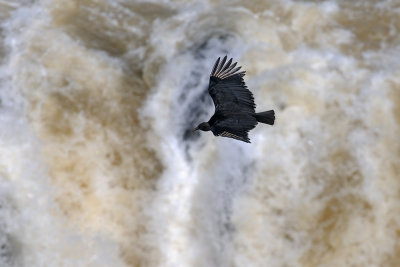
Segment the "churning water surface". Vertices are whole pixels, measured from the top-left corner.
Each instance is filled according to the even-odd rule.
[[[41,0],[0,0],[1,35],[0,49],[0,266],[169,266],[173,267],[234,266],[400,266],[400,1],[349,1],[341,0],[319,1],[219,1]],[[245,81],[256,97],[257,111],[275,109],[277,118],[275,126],[260,125],[250,133],[251,145],[227,138],[215,138],[210,132],[194,133],[190,130],[213,113],[213,104],[207,92],[209,74],[216,58],[227,54],[239,62],[247,72]]]

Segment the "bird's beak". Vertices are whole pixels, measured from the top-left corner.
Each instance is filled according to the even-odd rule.
[[[198,128],[200,127],[197,127],[193,129],[192,132],[194,132],[200,129]]]

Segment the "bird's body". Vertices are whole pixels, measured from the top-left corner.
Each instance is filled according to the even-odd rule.
[[[254,97],[245,84],[243,78],[246,72],[236,72],[242,67],[236,67],[236,63],[232,64],[232,58],[226,63],[227,57],[225,56],[221,63],[219,57],[216,62],[210,76],[210,81],[208,91],[213,100],[215,107],[215,112],[208,122],[201,123],[195,130],[212,131],[215,136],[219,136],[228,137],[250,143],[248,136],[248,132],[252,129],[260,122],[272,125],[274,124],[275,116],[273,110],[259,113],[255,113],[255,108]]]

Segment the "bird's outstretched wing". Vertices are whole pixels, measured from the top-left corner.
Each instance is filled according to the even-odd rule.
[[[219,57],[214,66],[210,76],[210,81],[208,91],[213,100],[216,111],[229,112],[229,113],[246,112],[255,113],[255,108],[254,97],[245,84],[243,77],[246,71],[238,72],[241,67],[236,67],[237,63],[233,63],[231,58],[227,63],[227,56],[225,56],[221,62]]]
[[[215,136],[219,136],[232,138],[249,143],[251,142],[248,136],[248,132],[256,126],[257,121],[254,117],[246,115],[242,115],[238,117],[229,117],[221,121],[217,121],[211,128],[211,130]]]

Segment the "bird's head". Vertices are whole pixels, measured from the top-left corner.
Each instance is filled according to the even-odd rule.
[[[199,124],[193,131],[199,130],[206,131],[210,131],[211,128],[208,122],[203,122]]]

